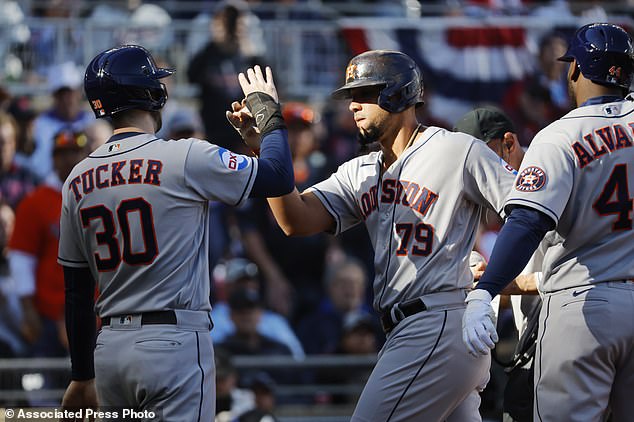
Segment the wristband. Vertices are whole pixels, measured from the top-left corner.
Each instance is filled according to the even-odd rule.
[[[280,105],[269,95],[262,92],[253,92],[247,96],[246,101],[247,106],[254,118],[257,127],[261,136],[276,129],[284,129],[286,126],[281,113]]]

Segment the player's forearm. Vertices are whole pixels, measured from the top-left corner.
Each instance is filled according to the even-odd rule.
[[[488,291],[492,297],[500,293],[510,280],[515,279],[526,265],[547,231],[553,228],[554,222],[546,215],[538,211],[522,207],[517,207],[511,213],[508,220],[498,236],[488,265],[476,288]]]
[[[268,198],[267,200],[277,223],[287,236],[293,236],[307,234],[313,234],[311,233],[303,233],[301,224],[300,223],[302,213],[309,212],[306,205],[303,201],[296,187],[292,192],[281,197],[273,198]]]
[[[499,293],[502,295],[537,295],[538,293],[536,282],[537,276],[535,272],[530,274],[520,274],[509,284]]]
[[[287,130],[283,128],[279,128],[266,133],[262,138],[260,157],[258,163],[258,169],[250,197],[272,197],[279,196],[290,193],[294,188],[294,175],[291,154],[287,139]]]
[[[330,230],[334,223],[331,216],[325,209],[319,200],[311,193],[300,194],[296,188],[291,193],[278,198],[268,198],[269,205],[280,228],[284,231],[287,236],[307,236]]]
[[[71,380],[82,381],[94,378],[94,352],[96,336],[96,316],[94,310],[94,298],[95,282],[88,269],[83,269],[64,267],[65,289],[65,319],[71,359]]]

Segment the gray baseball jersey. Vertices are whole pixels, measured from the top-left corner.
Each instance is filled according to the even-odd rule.
[[[75,167],[64,185],[59,252],[59,264],[71,267],[89,267],[97,282],[100,294],[95,308],[101,317],[166,309],[210,310],[208,257],[209,233],[207,208],[209,199],[236,205],[248,197],[257,169],[257,160],[236,154],[204,141],[193,139],[166,141],[147,134],[141,134],[123,140],[106,143]]]
[[[311,188],[337,222],[335,232],[339,233],[361,222],[365,222],[375,251],[374,307],[380,312],[387,312],[397,303],[420,297],[428,309],[403,319],[388,335],[378,361],[362,393],[351,420],[355,422],[370,421],[410,421],[433,420],[471,422],[479,421],[479,393],[488,381],[490,356],[471,357],[463,346],[461,336],[461,321],[465,305],[466,288],[472,285],[473,277],[469,269],[468,258],[474,242],[482,210],[485,206],[499,211],[515,177],[514,171],[483,143],[465,134],[451,132],[437,127],[428,127],[415,141],[382,175],[382,153],[378,152],[356,158],[344,164],[328,179]]]
[[[208,254],[209,236],[208,200],[216,200],[236,205],[249,196],[257,169],[257,160],[231,152],[204,141],[193,139],[166,141],[147,134],[117,135],[76,166],[64,184],[63,191],[58,263],[71,267],[89,267],[100,288],[95,310],[102,317],[110,317],[98,335],[95,356],[96,389],[101,406],[133,408],[159,412],[162,420],[212,421],[215,413],[215,378],[211,337]],[[144,312],[172,310],[177,321],[144,323]]]
[[[616,280],[634,277],[634,263],[630,252],[634,242],[632,227],[632,195],[627,188],[634,185],[634,171],[627,165],[634,162],[634,149],[632,145],[634,121],[631,116],[634,106],[632,100],[581,107],[575,109],[537,134],[525,156],[514,187],[507,200],[506,205],[516,204],[534,208],[545,213],[557,222],[557,233],[566,240],[549,248],[544,258],[542,291],[548,292],[610,280]]]
[[[340,233],[361,222],[366,223],[375,252],[374,306],[378,311],[383,311],[398,302],[420,296],[427,293],[471,287],[473,278],[467,261],[474,243],[482,209],[487,207],[499,212],[515,177],[515,171],[503,161],[483,143],[465,134],[452,132],[436,127],[429,127],[407,151],[381,176],[382,153],[376,152],[347,161],[328,179],[310,188],[318,197],[336,221],[336,233]]]
[[[634,247],[632,224],[633,199],[629,187],[634,185],[634,173],[630,165],[634,160],[634,117],[634,102],[627,100],[579,107],[541,131],[531,143],[507,203],[527,206],[544,212],[556,221],[557,240],[546,252],[543,265],[543,278],[541,290],[545,292],[541,314],[535,363],[535,398],[534,417],[536,421],[585,420],[605,420],[610,410],[614,420],[630,420],[634,410],[631,399],[634,382],[630,374],[634,373],[634,263],[630,255]]]

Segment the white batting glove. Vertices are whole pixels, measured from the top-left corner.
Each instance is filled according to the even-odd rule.
[[[462,327],[463,340],[470,354],[475,357],[488,354],[490,349],[493,349],[498,339],[495,323],[495,316],[494,311],[491,305],[491,296],[486,290],[480,289],[475,289],[468,294],[465,300],[467,306],[463,316]]]

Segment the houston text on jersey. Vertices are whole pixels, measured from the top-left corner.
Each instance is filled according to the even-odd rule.
[[[102,164],[94,168],[90,168],[74,178],[69,184],[69,188],[73,193],[76,201],[80,200],[82,196],[91,193],[95,188],[101,189],[119,186],[129,184],[148,184],[160,186],[160,175],[164,164],[160,160],[144,159],[131,159]]]
[[[422,188],[416,183],[403,180],[385,179],[382,183],[382,193],[380,201],[385,204],[394,203],[409,207],[415,210],[419,213],[424,216],[434,202],[438,199],[438,195],[427,188]],[[377,209],[378,204],[377,199],[377,189],[374,185],[369,191],[362,194],[359,206],[365,220],[372,212]]]

